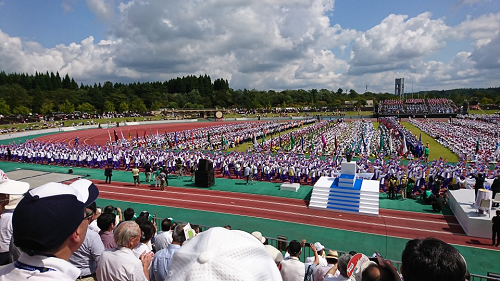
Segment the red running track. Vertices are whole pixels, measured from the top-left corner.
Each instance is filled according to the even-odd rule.
[[[279,214],[280,221],[310,225],[322,227],[339,229],[409,239],[432,236],[452,244],[482,248],[491,248],[489,239],[467,237],[456,219],[452,216],[380,209],[380,217],[363,216],[312,209],[308,209],[303,200],[248,194],[199,189],[168,187],[167,191],[151,190],[149,185],[133,186],[132,184],[120,183],[105,184],[101,181],[93,181],[99,184],[100,192],[100,198],[146,204],[152,204],[180,208],[184,208],[189,205],[191,209],[237,215],[241,215],[265,219],[277,220],[276,214]]]
[[[175,123],[155,124],[139,125],[120,127],[114,127],[106,130],[106,125],[103,125],[103,129],[96,129],[80,130],[48,135],[36,138],[37,141],[50,142],[64,142],[73,145],[76,137],[79,137],[79,144],[96,145],[105,145],[107,141],[111,140],[114,141],[114,133],[115,131],[120,139],[123,133],[124,138],[128,139],[129,131],[132,137],[148,135],[152,134],[156,135],[157,131],[160,134],[168,133],[178,131],[230,124],[239,123],[242,122],[187,122],[185,123]],[[253,122],[264,122],[262,121],[250,121]]]

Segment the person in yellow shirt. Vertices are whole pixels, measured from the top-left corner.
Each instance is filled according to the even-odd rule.
[[[140,172],[137,166],[134,166],[132,170],[131,170],[133,177],[134,182],[134,186],[136,186],[140,184],[139,178],[139,174]]]

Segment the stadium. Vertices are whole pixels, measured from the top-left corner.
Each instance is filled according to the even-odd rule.
[[[387,100],[376,106],[373,116],[355,116],[348,118],[332,114],[295,117],[217,118],[203,122],[193,119],[123,122],[118,124],[73,126],[1,135],[0,167],[12,179],[30,182],[33,188],[47,181],[71,182],[78,178],[88,178],[99,187],[100,195],[96,204],[102,208],[109,205],[122,209],[133,208],[138,215],[143,210],[155,215],[157,226],[165,217],[199,226],[203,230],[217,226],[228,226],[251,233],[258,230],[284,254],[288,241],[305,239],[309,242],[320,242],[328,249],[343,253],[356,252],[371,256],[375,251],[399,268],[402,252],[407,241],[414,238],[435,237],[453,245],[465,258],[472,280],[486,280],[485,275],[499,273],[496,263],[500,255],[488,237],[471,236],[447,202],[437,213],[422,197],[425,189],[451,200],[447,194],[449,190],[473,190],[474,176],[480,172],[486,175],[485,188],[490,190],[494,179],[500,174],[499,117],[495,115],[465,115],[464,109],[445,99],[409,99],[404,103],[399,100]],[[338,177],[345,158],[354,158],[357,173],[378,182],[379,214],[372,216],[309,208],[314,187],[320,178]],[[164,192],[160,190],[155,174],[160,168],[167,174],[168,183]],[[403,177],[411,180],[415,187],[407,193],[407,201],[402,195],[406,189],[400,185]],[[397,178],[395,199],[390,199],[390,176]],[[131,171],[135,165],[140,171],[138,186],[134,184]],[[111,166],[113,170],[112,182],[105,182],[104,169]],[[151,164],[153,174],[149,182],[145,177],[145,163]],[[300,187],[292,191],[281,188],[287,184],[295,184]],[[490,225],[491,207],[487,214],[480,214]],[[309,251],[303,251],[302,260],[313,254]],[[455,157],[443,157],[442,150]],[[202,169],[200,160],[208,160]]]

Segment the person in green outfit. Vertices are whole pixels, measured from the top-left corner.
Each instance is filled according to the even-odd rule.
[[[429,151],[430,153],[429,149],[429,145],[427,142],[424,150],[424,156],[426,161],[430,160],[429,159]]]

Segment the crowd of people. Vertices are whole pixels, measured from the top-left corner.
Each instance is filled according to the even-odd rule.
[[[459,108],[455,105],[453,101],[445,98],[438,98],[422,99],[416,98],[418,99],[407,99],[403,100],[399,99],[385,100],[381,102],[377,112],[380,114],[444,114],[449,114],[458,113]]]
[[[1,263],[0,280],[167,280],[282,280],[291,281],[314,280],[358,280],[363,281],[382,280],[470,280],[465,259],[455,247],[435,238],[415,239],[408,241],[401,255],[401,272],[377,253],[370,256],[355,252],[339,253],[324,246],[319,242],[308,244],[305,240],[288,242],[286,249],[280,250],[270,244],[260,231],[248,232],[232,229],[230,225],[222,227],[213,227],[203,231],[198,226],[168,218],[162,220],[160,226],[156,226],[156,217],[144,211],[137,215],[131,207],[123,211],[112,206],[98,209],[95,202],[99,194],[98,187],[89,180],[79,179],[68,185],[52,182],[29,190],[29,184],[9,179],[0,170],[0,206],[2,231],[0,235]],[[309,248],[313,255],[301,261],[301,253]]]

